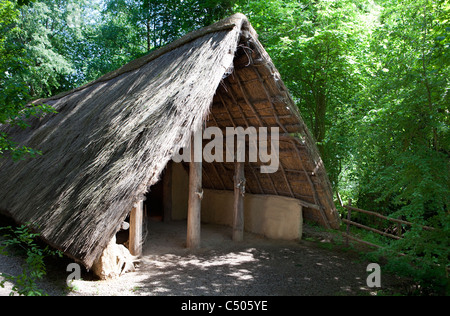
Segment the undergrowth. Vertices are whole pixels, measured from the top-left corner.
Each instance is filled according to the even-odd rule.
[[[27,225],[23,225],[18,227],[6,226],[8,227],[0,227],[0,232],[3,235],[0,241],[0,254],[5,255],[20,255],[25,257],[25,261],[22,267],[22,273],[16,276],[9,275],[4,273],[0,273],[3,280],[0,281],[0,285],[3,289],[5,283],[9,280],[13,285],[10,295],[12,296],[16,295],[25,296],[47,296],[44,290],[39,288],[38,283],[46,274],[46,267],[44,261],[45,258],[51,256],[62,256],[61,252],[52,250],[47,246],[43,248],[37,244],[38,234],[31,232]]]

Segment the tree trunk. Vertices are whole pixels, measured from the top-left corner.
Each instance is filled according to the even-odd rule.
[[[315,97],[315,106],[316,104],[315,110],[314,133],[314,137],[316,141],[320,151],[322,152],[323,143],[322,143],[325,138],[326,129],[325,122],[326,117],[327,101],[326,95],[323,91],[319,91]]]

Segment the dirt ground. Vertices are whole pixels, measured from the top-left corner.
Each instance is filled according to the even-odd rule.
[[[213,296],[255,296],[368,295],[401,293],[404,282],[381,271],[381,289],[369,289],[366,284],[368,262],[363,262],[355,252],[343,250],[341,246],[330,243],[329,234],[305,225],[303,241],[284,241],[270,240],[255,234],[247,233],[243,242],[237,243],[231,241],[231,228],[217,225],[202,225],[202,248],[196,251],[191,251],[185,248],[186,222],[174,222],[170,223],[150,222],[149,233],[142,257],[135,272],[127,273],[117,280],[99,281],[89,272],[83,271],[81,280],[73,281],[74,289],[67,292],[65,281],[70,272],[66,272],[66,267],[71,262],[68,258],[50,260],[46,280],[39,285],[50,295],[89,296],[101,295],[112,296],[160,295]],[[20,273],[21,258],[0,256],[0,272],[10,274]],[[9,294],[12,285],[7,283],[5,288],[0,290],[0,296]]]

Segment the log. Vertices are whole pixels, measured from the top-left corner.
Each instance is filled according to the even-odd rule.
[[[348,213],[347,224],[346,233],[348,237],[350,234],[350,230],[351,214],[351,209],[348,209]],[[347,237],[346,242],[347,247],[349,244],[349,238]],[[351,204],[351,200],[349,200],[349,204]]]
[[[234,188],[234,196],[233,219],[233,233],[232,237],[233,241],[243,241],[244,229],[244,203],[245,185],[244,162],[236,162],[235,165]]]
[[[366,241],[362,240],[348,234],[344,233],[342,233],[342,236],[348,239],[350,239],[358,242],[364,244],[374,247],[379,248],[383,248],[383,247]]]
[[[142,255],[142,236],[143,214],[143,201],[139,201],[139,202],[135,204],[130,214],[130,220],[129,243],[129,249],[132,256],[138,256]]]
[[[194,157],[195,146],[194,143],[194,136],[192,136],[191,143],[191,159],[189,171],[189,191],[188,208],[187,231],[187,243],[186,241],[187,248],[196,249],[200,247],[201,225],[201,201],[203,196],[202,183],[202,162],[195,162]]]
[[[393,222],[410,226],[411,226],[415,225],[413,223],[402,220],[391,218],[385,216],[378,213],[361,209],[354,207],[353,207],[350,205],[345,205],[343,206],[349,210],[352,210],[358,212],[364,213],[366,214],[375,216],[389,221]],[[417,225],[425,230],[434,230],[434,228],[433,227],[425,226],[418,224]]]
[[[376,229],[372,228],[362,224],[345,219],[342,219],[343,222],[348,224],[349,225],[353,225],[360,228],[374,232],[384,236],[399,240],[399,239],[403,239],[402,238]],[[349,234],[348,229],[347,230],[347,234]]]

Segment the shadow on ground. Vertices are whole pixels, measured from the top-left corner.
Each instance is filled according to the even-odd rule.
[[[317,243],[305,241],[281,241],[269,240],[253,234],[246,234],[244,243],[235,243],[230,240],[231,228],[214,225],[202,225],[202,249],[195,251],[189,251],[184,248],[185,223],[164,224],[160,223],[151,223],[149,240],[139,267],[139,273],[146,276],[136,286],[134,290],[137,295],[253,295],[259,296],[272,295],[281,296],[304,295],[369,295],[375,291],[366,286],[367,271],[367,263],[360,261],[356,255],[352,253],[322,248]],[[382,285],[387,290],[397,285],[397,280],[388,277]]]
[[[186,222],[174,222],[168,223],[152,222],[148,225],[149,233],[144,249],[144,253],[135,272],[125,274],[120,279],[105,281],[96,281],[92,273],[84,272],[81,280],[73,281],[74,290],[67,292],[65,282],[70,272],[66,272],[66,267],[71,261],[67,258],[51,260],[45,282],[46,292],[52,295],[126,295],[227,296],[278,296],[339,295],[370,295],[381,289],[369,289],[366,284],[368,262],[362,262],[355,253],[342,250],[335,246],[307,240],[297,241],[282,241],[270,240],[254,234],[246,233],[244,242],[236,243],[231,240],[231,228],[217,225],[202,225],[202,248],[193,252],[185,248]],[[397,293],[401,291],[402,283],[399,279],[382,273],[381,290],[385,293]],[[0,273],[17,272],[17,267],[23,259],[0,257]]]

